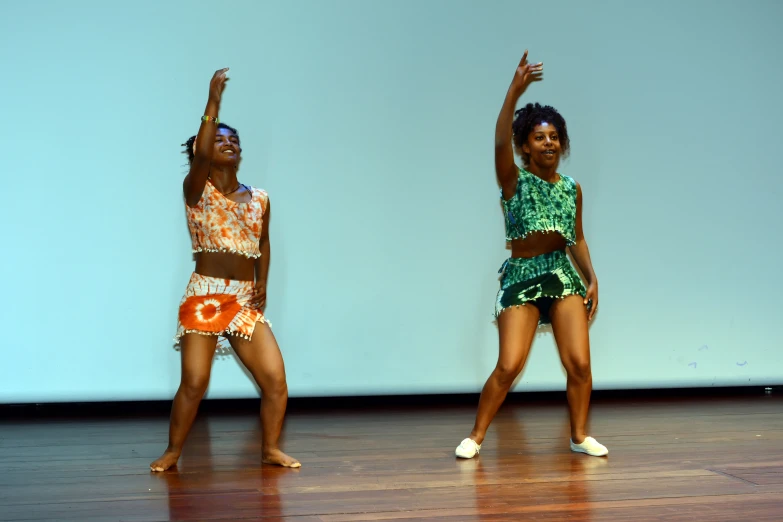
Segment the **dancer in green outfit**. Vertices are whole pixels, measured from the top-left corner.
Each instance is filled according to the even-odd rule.
[[[456,449],[456,457],[471,458],[478,454],[488,428],[514,381],[524,367],[538,325],[551,323],[561,359],[567,373],[567,396],[570,412],[571,450],[595,456],[605,456],[609,451],[585,432],[592,386],[588,325],[598,306],[598,284],[582,228],[582,193],[580,185],[571,178],[558,172],[559,160],[569,152],[569,139],[565,120],[553,107],[530,104],[515,112],[516,103],[531,83],[542,79],[543,63],[528,64],[526,51],[516,71],[498,118],[495,133],[495,167],[505,216],[506,238],[511,244],[511,257],[503,263],[500,289],[495,308],[499,331],[500,348],[497,365],[483,388],[473,431]],[[586,287],[566,255],[567,248],[587,281]],[[523,168],[519,168],[514,161],[514,149],[522,158]]]

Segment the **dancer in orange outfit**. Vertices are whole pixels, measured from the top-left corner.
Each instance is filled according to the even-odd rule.
[[[237,179],[241,151],[239,135],[236,130],[218,121],[220,103],[227,79],[227,68],[216,72],[211,80],[208,101],[198,134],[185,143],[190,165],[183,187],[187,218],[196,264],[180,306],[177,339],[181,349],[182,369],[181,382],[172,406],[168,447],[161,457],[149,465],[152,471],[163,471],[176,464],[202,398],[208,386],[212,362],[218,341],[229,344],[262,390],[262,462],[289,467],[300,467],[300,462],[281,451],[278,444],[284,418],[288,395],[284,364],[280,350],[263,312],[270,255],[269,230],[270,202],[265,191],[242,184]]]

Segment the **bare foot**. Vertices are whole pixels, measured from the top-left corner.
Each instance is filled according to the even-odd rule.
[[[264,451],[262,455],[262,462],[268,464],[278,465],[291,468],[298,468],[302,466],[297,460],[287,455],[277,448],[276,449]]]
[[[149,465],[152,472],[159,472],[164,471],[168,469],[176,464],[180,455],[179,452],[176,452],[167,450],[162,456]]]

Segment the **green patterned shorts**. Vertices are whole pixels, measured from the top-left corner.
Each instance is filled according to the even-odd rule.
[[[535,305],[540,311],[539,325],[551,323],[549,311],[554,300],[571,295],[586,296],[586,289],[579,275],[571,264],[564,250],[559,250],[531,258],[510,258],[506,260],[499,271],[502,275],[500,280],[501,286],[497,296],[495,308],[496,319],[503,310],[512,306],[521,306],[530,303]],[[587,304],[589,310],[593,303]]]

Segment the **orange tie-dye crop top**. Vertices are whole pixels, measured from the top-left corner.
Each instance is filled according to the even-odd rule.
[[[208,179],[202,195],[196,206],[190,207],[186,204],[187,222],[191,237],[193,252],[228,252],[256,259],[261,256],[259,245],[263,219],[268,205],[268,196],[265,191],[250,186],[251,201],[246,203],[232,201],[220,193]]]

